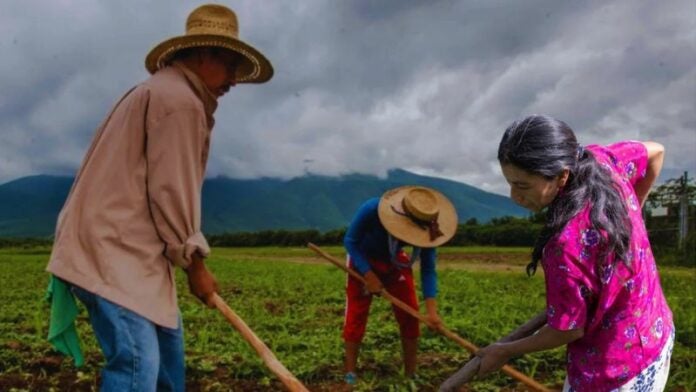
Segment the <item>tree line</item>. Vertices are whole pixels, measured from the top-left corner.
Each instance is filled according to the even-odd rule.
[[[683,177],[669,180],[652,190],[649,196],[646,208],[643,212],[653,251],[659,264],[663,263],[696,266],[696,183],[684,173]],[[485,223],[479,223],[475,218],[471,218],[459,225],[455,235],[445,246],[511,246],[532,247],[545,222],[545,216],[543,212],[524,218],[507,216],[493,219]],[[217,247],[305,246],[309,242],[321,245],[342,245],[346,227],[322,233],[317,230],[267,230],[251,232],[235,232],[207,235],[209,245]],[[0,248],[17,248],[50,247],[52,243],[52,238],[0,238]],[[665,209],[665,214],[657,215],[653,213],[659,207]]]
[[[542,227],[542,223],[534,222],[539,219],[535,217],[529,218],[504,217],[493,219],[485,224],[479,224],[475,218],[470,219],[463,224],[459,225],[455,236],[448,242],[446,246],[468,246],[472,245],[487,246],[532,246]],[[255,232],[237,232],[211,235],[207,237],[210,245],[224,247],[247,246],[303,246],[310,242],[320,245],[341,245],[347,228],[342,228],[322,233],[317,230],[267,230]]]
[[[472,218],[459,225],[455,235],[445,246],[505,246],[532,247],[543,225],[544,219],[543,214],[536,214],[526,218],[508,217],[495,218],[483,224]],[[315,230],[266,230],[251,232],[234,232],[208,235],[207,239],[211,247],[239,247],[292,246],[301,247],[310,242],[320,245],[342,246],[346,228],[342,228],[326,232]],[[646,212],[646,223],[654,252],[659,264],[676,264],[696,266],[696,230],[691,230],[683,243],[679,246],[670,216],[662,217],[654,217]],[[0,248],[23,248],[48,247],[52,246],[52,238],[0,238]],[[696,222],[696,207],[691,206],[690,211],[691,222]]]
[[[509,217],[493,218],[489,223],[481,224],[473,218],[458,226],[457,232],[447,246],[468,246],[472,245],[489,246],[532,246],[542,226],[536,217],[527,218]],[[322,232],[313,229],[299,230],[289,230],[283,229],[248,232],[232,232],[206,235],[209,245],[213,247],[252,247],[275,246],[303,246],[310,242],[320,245],[342,245],[346,227],[332,231]],[[53,243],[51,238],[0,238],[0,248],[16,247],[27,248],[39,246],[49,246]]]

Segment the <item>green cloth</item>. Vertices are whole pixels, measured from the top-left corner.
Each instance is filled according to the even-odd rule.
[[[50,320],[48,338],[49,342],[60,352],[74,358],[75,364],[78,368],[84,364],[84,359],[80,345],[80,341],[75,326],[75,320],[79,312],[75,299],[67,284],[63,281],[52,274],[48,286],[46,298],[51,304]]]

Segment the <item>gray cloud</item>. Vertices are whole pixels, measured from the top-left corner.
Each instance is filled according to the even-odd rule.
[[[667,146],[666,175],[696,170],[696,4],[688,0],[644,1],[623,0],[562,2],[545,0],[519,2],[497,1],[306,1],[240,2],[232,4],[240,19],[241,37],[265,52],[277,70],[272,82],[258,86],[238,86],[220,101],[208,174],[247,178],[263,176],[290,177],[309,172],[329,175],[356,172],[384,175],[389,168],[400,167],[427,174],[452,178],[501,194],[507,190],[494,157],[502,130],[515,119],[531,113],[547,113],[571,124],[582,143],[608,143],[625,138],[658,140]],[[122,93],[147,76],[142,63],[148,50],[163,39],[182,33],[185,17],[195,5],[163,1],[49,1],[2,2],[0,26],[0,182],[35,173],[74,174],[99,122]]]

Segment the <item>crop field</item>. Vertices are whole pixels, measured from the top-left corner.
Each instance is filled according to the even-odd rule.
[[[308,248],[216,248],[207,262],[220,283],[220,295],[272,350],[280,361],[312,391],[342,391],[342,345],[341,334],[346,276],[343,271],[317,257]],[[87,365],[76,369],[71,360],[53,351],[46,339],[49,309],[44,297],[49,276],[44,271],[49,255],[49,248],[0,249],[0,391],[96,391],[102,358],[84,311],[77,320]],[[507,334],[544,308],[544,285],[541,271],[532,279],[523,272],[530,250],[525,248],[453,248],[441,248],[438,264],[440,313],[448,328],[479,346],[483,346]],[[284,389],[250,346],[216,310],[204,307],[188,293],[183,273],[178,271],[179,304],[184,318],[188,391],[276,391]],[[419,348],[419,369],[416,379],[402,377],[400,347],[397,326],[387,301],[376,298],[373,305],[359,362],[359,382],[355,391],[433,391],[468,360],[470,355],[455,343],[423,327]],[[660,266],[662,283],[675,317],[677,333],[668,386],[669,391],[696,391],[696,308],[695,304],[696,269]],[[565,376],[563,348],[513,359],[511,365],[549,387],[559,389]],[[468,391],[524,391],[523,386],[500,372],[467,385]],[[329,247],[329,252],[343,260],[344,252],[341,247]]]

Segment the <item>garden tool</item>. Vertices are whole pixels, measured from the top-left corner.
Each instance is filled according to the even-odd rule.
[[[501,369],[504,373],[528,386],[531,390],[541,392],[550,392],[550,390],[524,374],[516,370],[509,365],[505,365]],[[327,260],[364,284],[365,280],[358,272],[345,266],[342,262],[330,255],[313,243],[308,243],[308,247],[320,256]],[[417,310],[412,308],[407,304],[396,298],[383,289],[379,294],[394,305],[410,314],[410,315],[427,324],[429,320]],[[477,346],[443,326],[438,332],[454,341],[474,355],[479,350]],[[479,370],[477,365],[476,370]]]
[[[308,392],[305,386],[291,374],[276,357],[273,353],[256,335],[240,317],[233,311],[217,293],[213,293],[212,301],[217,308],[227,319],[234,328],[237,329],[245,340],[250,343],[267,366],[291,392]]]
[[[439,392],[455,392],[463,385],[469,382],[478,372],[481,362],[481,358],[475,355],[459,370],[445,381],[439,388]],[[542,312],[514,331],[510,334],[498,341],[499,343],[517,340],[531,335],[546,324],[547,319],[546,312]]]

